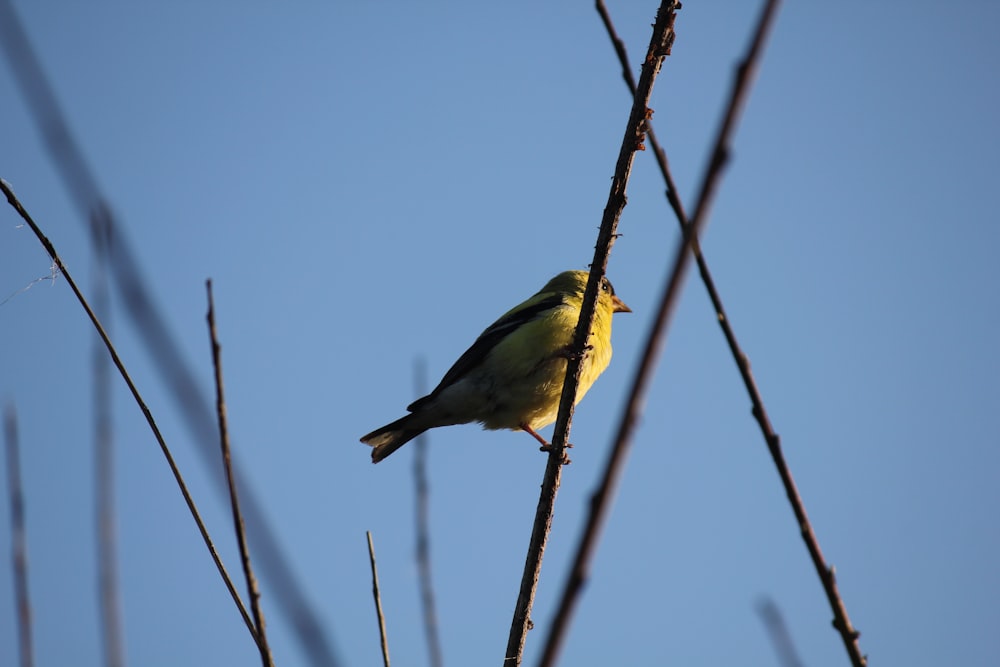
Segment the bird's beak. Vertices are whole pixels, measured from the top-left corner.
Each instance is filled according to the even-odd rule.
[[[615,295],[612,298],[613,312],[633,312],[631,308],[626,305],[620,298]]]

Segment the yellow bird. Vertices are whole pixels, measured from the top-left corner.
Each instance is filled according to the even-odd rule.
[[[362,437],[361,442],[372,446],[372,460],[376,464],[428,429],[442,426],[479,422],[488,430],[508,429],[526,431],[547,448],[549,444],[536,432],[556,419],[572,341],[579,317],[588,276],[587,271],[565,271],[552,278],[539,292],[506,313],[484,331],[448,371],[433,392],[407,406],[409,414]],[[616,294],[608,278],[602,278],[591,336],[583,363],[576,400],[577,404],[609,364],[612,355],[611,340],[612,313],[632,311]]]

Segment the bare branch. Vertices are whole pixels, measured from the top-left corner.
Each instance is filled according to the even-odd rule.
[[[530,615],[541,567],[542,559],[551,525],[556,494],[561,481],[561,474],[583,359],[593,321],[599,284],[606,271],[609,255],[617,234],[617,226],[626,202],[626,189],[636,150],[642,150],[646,124],[651,111],[647,107],[655,78],[674,41],[673,24],[678,3],[674,0],[663,0],[658,11],[640,78],[638,94],[634,97],[596,245],[590,273],[573,342],[561,399],[525,565],[504,660],[505,667],[517,666],[521,663],[527,631],[531,626]]]
[[[214,562],[242,617],[255,642],[259,644],[257,633],[251,620],[218,554],[197,508],[172,455],[153,417],[124,366],[99,320],[66,268],[51,242],[42,232],[18,200],[7,182],[0,178],[0,188],[11,205],[27,223],[64,276],[71,289],[85,311],[105,345],[116,367],[126,383],[133,397],[143,414],[157,441]]]
[[[777,5],[776,0],[771,0],[764,11],[747,55],[739,68],[722,125],[718,131],[710,162],[706,170],[693,218],[676,250],[672,264],[673,269],[665,286],[653,329],[648,338],[640,365],[635,376],[627,405],[623,412],[614,445],[608,459],[602,479],[589,504],[588,520],[575,553],[572,569],[566,581],[555,618],[550,628],[542,658],[539,662],[540,667],[548,667],[554,664],[584,583],[588,577],[599,536],[607,516],[609,506],[620,478],[652,373],[665,342],[667,328],[680,293],[680,289],[690,257],[689,248],[707,220],[707,213],[719,180],[737,117],[745,101],[751,79]],[[640,79],[639,94],[645,94]]]
[[[390,662],[386,627],[381,602],[375,554],[372,537],[370,531],[366,531],[373,585],[373,594],[377,615],[379,629],[381,649],[383,658],[384,667],[390,667]]]
[[[666,155],[657,137],[651,120],[647,125],[647,136],[657,162],[667,186],[666,194],[668,201],[675,212],[683,230],[688,223],[687,217],[677,191]],[[597,0],[596,8],[608,33],[621,65],[623,78],[630,92],[634,98],[636,91],[636,84],[629,65],[629,60],[625,44],[618,35],[603,0]],[[703,279],[708,271],[707,266],[701,256],[700,245],[696,237],[692,242],[692,249],[699,261],[699,269],[703,268]],[[711,277],[708,273],[708,280],[711,281]]]
[[[218,341],[215,318],[213,293],[211,280],[206,280],[206,287],[208,303],[207,321],[210,339],[216,391],[216,405],[223,462],[229,491],[235,531],[241,559],[241,563],[247,583],[249,599],[257,633],[262,663],[264,667],[273,667],[273,661],[265,632],[265,620],[260,605],[260,593],[256,577],[252,567],[232,465],[221,358],[221,347]]]
[[[718,321],[752,402],[753,414],[759,425],[780,476],[805,542],[834,614],[834,627],[841,635],[853,666],[862,667],[867,661],[856,642],[860,634],[851,624],[844,603],[837,588],[832,568],[827,565],[789,469],[780,448],[780,438],[774,431],[752,372],[749,359],[739,344],[696,236],[689,241],[703,282],[715,309]],[[666,195],[684,231],[689,224],[674,183],[665,152],[658,141],[652,127],[649,127],[648,136],[667,187]],[[635,86],[629,67],[624,44],[618,36],[602,0],[597,0],[597,7],[623,68],[623,77],[634,96]],[[770,4],[765,9],[765,13],[774,11]],[[741,66],[740,76],[748,76]]]
[[[11,509],[12,555],[16,600],[20,662],[21,667],[33,667],[32,625],[30,599],[28,589],[28,567],[24,504],[20,472],[20,462],[17,423],[17,414],[13,404],[9,403],[6,407],[4,421],[9,496]]]

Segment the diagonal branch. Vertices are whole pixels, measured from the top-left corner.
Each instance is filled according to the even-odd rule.
[[[390,667],[390,660],[385,620],[381,602],[380,591],[375,554],[372,537],[370,531],[366,531],[367,541],[372,575],[373,589],[373,596],[376,609],[380,639],[380,643],[384,667]]]
[[[616,238],[617,225],[626,202],[626,189],[636,151],[641,149],[646,125],[650,112],[647,106],[655,80],[664,59],[669,54],[674,38],[673,24],[679,3],[674,0],[663,0],[660,5],[639,82],[639,91],[635,96],[622,143],[607,203],[604,212],[579,319],[571,348],[572,354],[569,360],[551,447],[545,471],[525,565],[504,660],[505,667],[517,666],[521,663],[526,635],[531,624],[530,615],[541,567],[542,559],[551,525],[556,494],[561,481],[561,474],[583,359],[594,317],[599,283],[605,273],[611,249]]]
[[[125,381],[133,397],[143,414],[169,466],[178,486],[216,566],[254,641],[260,646],[258,634],[216,550],[205,525],[168,446],[155,422],[151,412],[145,403],[119,357],[112,343],[93,310],[69,273],[53,246],[18,200],[6,181],[0,178],[0,188],[11,205],[30,227],[62,274],[91,321],[108,350],[114,364]]]
[[[730,138],[747,96],[753,74],[777,6],[776,0],[770,0],[762,15],[749,50],[735,78],[727,109],[712,151],[712,157],[706,169],[694,215],[674,255],[673,268],[664,289],[653,328],[649,334],[641,362],[634,379],[628,402],[622,414],[614,444],[609,456],[601,482],[591,499],[588,520],[580,540],[539,665],[545,667],[553,666],[566,633],[583,585],[587,580],[600,533],[606,520],[611,499],[616,491],[653,372],[665,341],[667,328],[680,293],[680,289],[691,254],[688,250],[707,220],[707,214],[719,181],[729,150]],[[639,94],[643,93],[640,79]]]
[[[662,147],[651,122],[647,124],[647,136],[667,187],[666,195],[669,203],[675,212],[683,230],[688,223],[687,217],[677,191],[665,152]],[[633,98],[636,93],[637,86],[629,65],[629,59],[625,45],[617,33],[603,0],[596,0],[596,8],[608,33],[621,65],[623,78]],[[700,245],[696,237],[692,242],[692,250],[699,261],[698,264],[704,280],[707,274],[707,281],[712,281],[711,276],[701,254]],[[710,292],[715,294],[713,282]],[[718,307],[722,308],[719,302]]]
[[[827,566],[793,478],[782,454],[779,437],[774,431],[752,372],[749,359],[739,344],[725,310],[697,238],[693,237],[690,242],[700,275],[717,315],[718,321],[752,402],[753,414],[759,425],[780,476],[805,542],[834,614],[834,626],[841,635],[853,666],[862,667],[867,661],[860,651],[857,641],[860,633],[851,625],[845,606],[837,588],[833,568]],[[684,231],[689,224],[674,183],[665,152],[658,141],[652,127],[649,127],[648,137],[667,187],[666,195]],[[636,87],[628,65],[628,59],[624,44],[617,34],[603,0],[597,0],[596,6],[623,67],[623,77],[634,96]],[[770,5],[764,11],[772,11]]]
[[[241,563],[247,583],[249,598],[255,626],[259,639],[258,643],[263,667],[274,667],[265,629],[265,620],[260,605],[260,593],[256,577],[252,567],[232,464],[221,360],[221,347],[218,341],[216,328],[213,293],[211,280],[207,280],[206,285],[208,304],[207,321],[209,332],[216,389],[216,405],[219,427],[221,449],[237,541],[241,559]]]

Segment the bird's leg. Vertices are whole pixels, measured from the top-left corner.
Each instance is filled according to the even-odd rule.
[[[523,423],[518,426],[524,431],[536,439],[541,444],[540,451],[547,452],[552,452],[552,445],[541,436],[526,423]],[[571,461],[564,450],[563,457],[563,464],[568,465]],[[569,443],[566,443],[566,448],[571,448],[573,445]]]
[[[542,446],[543,451],[548,451],[551,447],[550,443],[541,436],[526,423],[520,423],[519,428],[527,433],[537,440]]]

